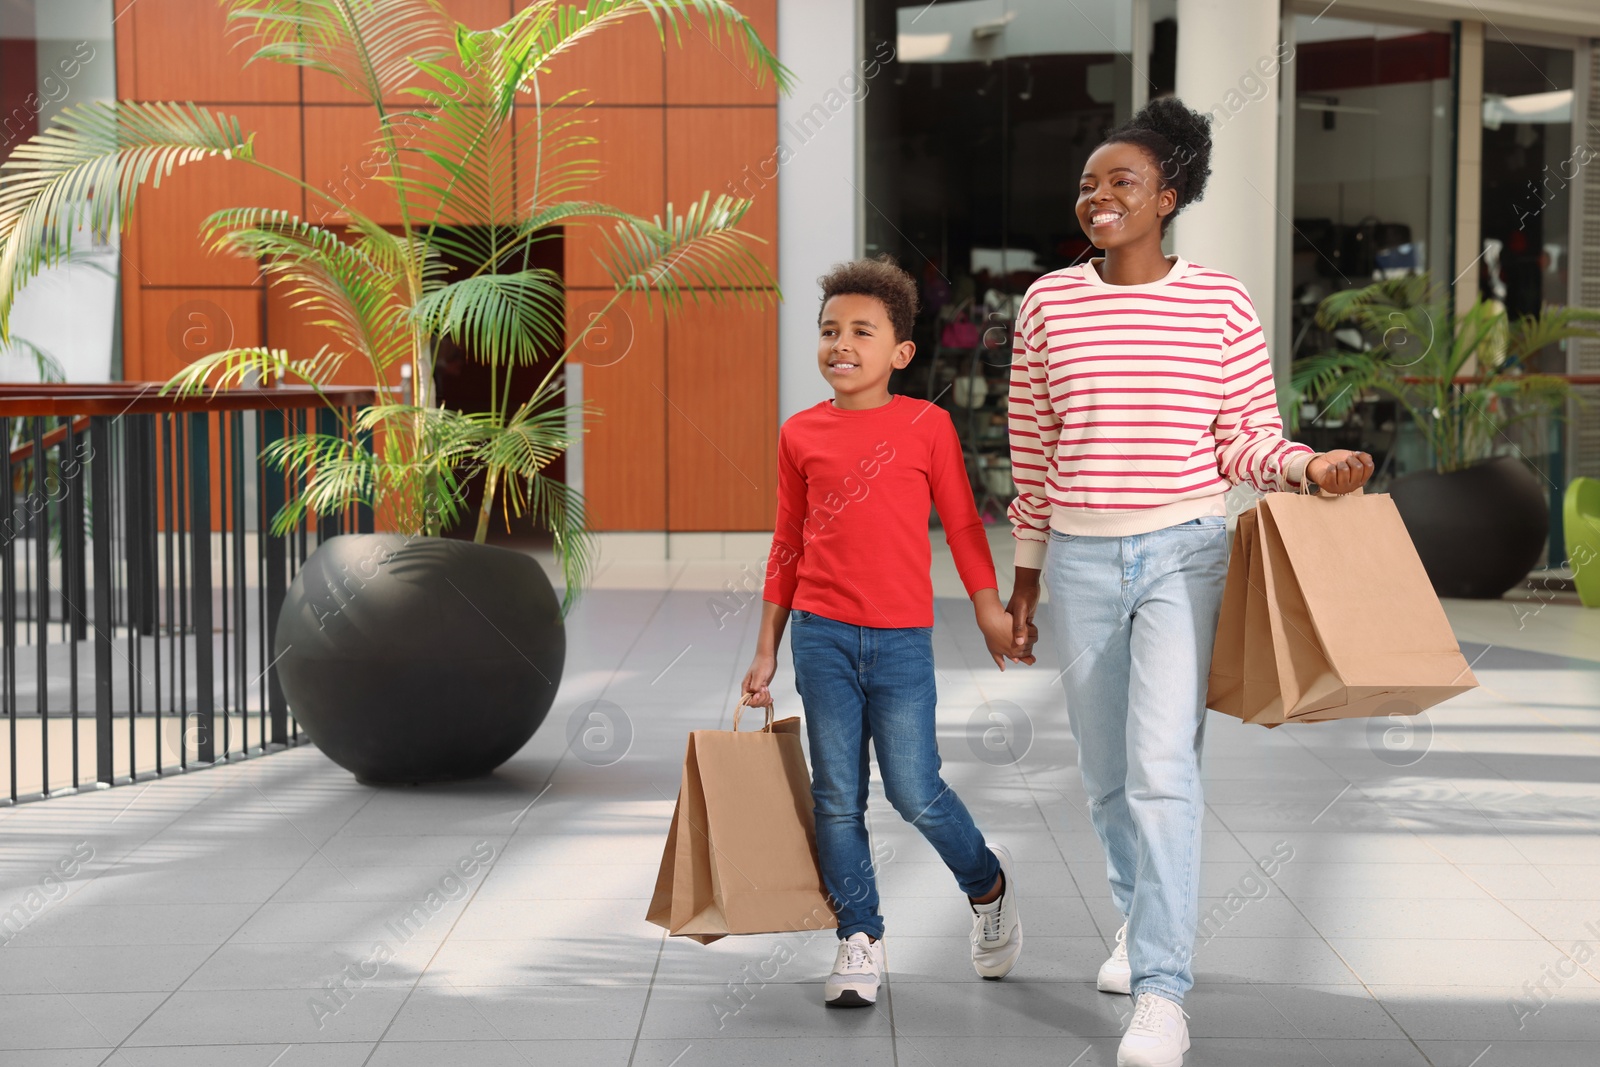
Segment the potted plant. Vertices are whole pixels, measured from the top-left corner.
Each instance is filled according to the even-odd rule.
[[[1537,314],[1511,319],[1501,303],[1480,298],[1464,314],[1453,315],[1449,293],[1424,274],[1390,279],[1328,296],[1317,309],[1316,324],[1328,332],[1356,330],[1366,343],[1359,349],[1329,351],[1295,361],[1291,387],[1333,419],[1343,418],[1366,393],[1377,392],[1392,398],[1418,428],[1428,447],[1432,467],[1397,477],[1388,487],[1437,593],[1446,597],[1497,598],[1523,580],[1537,561],[1548,536],[1549,502],[1541,480],[1506,431],[1527,420],[1561,417],[1572,390],[1564,378],[1528,371],[1527,362],[1544,348],[1570,338],[1599,336],[1600,311],[1547,305]]]
[[[277,533],[304,517],[365,503],[397,532],[334,537],[305,562],[279,615],[274,653],[284,690],[300,726],[333,759],[368,781],[424,781],[486,774],[522,747],[548,712],[559,682],[566,644],[562,620],[580,593],[592,554],[580,495],[546,472],[573,439],[559,371],[582,337],[568,339],[560,273],[531,263],[540,245],[572,226],[599,226],[612,290],[600,316],[625,299],[672,311],[686,299],[772,300],[776,286],[739,227],[750,201],[711,196],[649,220],[578,195],[595,174],[577,101],[541,99],[538,76],[590,35],[629,16],[649,15],[662,38],[696,16],[709,36],[737,38],[757,79],[787,85],[787,73],[740,12],[725,0],[593,0],[583,5],[535,2],[492,30],[475,31],[449,21],[436,0],[223,0],[254,49],[249,61],[281,62],[330,74],[374,108],[374,156],[399,204],[400,226],[382,226],[336,196],[262,163],[235,118],[194,104],[90,103],[69,109],[12,155],[0,189],[0,340],[16,293],[40,269],[66,258],[79,228],[101,235],[129,221],[138,193],[175,167],[213,156],[265,169],[304,189],[322,220],[337,212],[339,226],[242,206],[211,215],[203,232],[216,251],[252,259],[333,342],[314,354],[251,346],[202,357],[168,382],[165,389],[189,395],[247,382],[329,385],[342,367],[361,367],[379,398],[346,423],[336,407],[342,433],[284,438],[263,451],[263,459],[302,478],[304,487],[272,520]],[[440,406],[434,390],[434,352],[448,341],[490,366],[490,410],[464,413]],[[566,582],[561,600],[534,558],[484,543],[497,500],[506,512],[529,513],[552,533]],[[467,481],[481,474],[484,487],[472,543],[445,539],[441,530],[463,515]],[[548,364],[526,401],[509,400],[514,369]],[[396,396],[390,387],[400,367],[408,367],[416,396]]]

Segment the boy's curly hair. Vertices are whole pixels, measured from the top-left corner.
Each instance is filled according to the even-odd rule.
[[[822,295],[818,316],[819,326],[822,319],[822,309],[830,298],[841,295],[862,295],[876,298],[883,304],[888,314],[897,344],[910,339],[919,304],[917,282],[886,253],[872,259],[861,259],[837,264],[819,279]]]

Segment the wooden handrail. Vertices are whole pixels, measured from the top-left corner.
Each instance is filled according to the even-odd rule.
[[[0,384],[0,417],[107,415],[194,412],[221,410],[286,410],[324,407],[324,397],[342,406],[360,406],[376,402],[376,391],[367,387],[337,386],[324,387],[319,394],[309,386],[245,387],[224,389],[215,394],[184,398],[159,394],[162,382],[113,382],[109,383],[70,383]]]

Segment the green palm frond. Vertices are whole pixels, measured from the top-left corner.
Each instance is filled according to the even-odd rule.
[[[198,357],[161,386],[158,395],[173,393],[180,397],[194,397],[204,394],[208,384],[213,397],[224,388],[252,384],[268,385],[287,382],[299,382],[319,390],[331,383],[333,376],[348,354],[325,348],[310,358],[292,359],[286,349],[252,346],[221,351]]]
[[[7,353],[5,344],[0,344],[0,354],[24,354],[33,361],[40,383],[65,382],[66,376],[64,368],[51,352],[22,336],[13,334],[10,338],[9,347],[17,353]]]
[[[559,274],[551,270],[535,269],[509,274],[483,274],[452,283],[426,294],[411,311],[416,326],[430,335],[445,337],[462,345],[477,359],[500,367],[507,364],[530,365],[543,353],[559,348],[564,337],[564,294]]]
[[[757,85],[764,85],[769,74],[781,92],[790,91],[795,77],[764,44],[746,16],[727,0],[590,0],[583,4],[570,0],[536,0],[502,28],[525,49],[534,68],[542,69],[553,59],[563,55],[600,30],[635,15],[645,14],[653,21],[664,45],[669,31],[681,47],[685,25],[693,28],[695,15],[704,26],[703,34],[719,49],[725,36],[737,42],[746,65],[753,71]]]
[[[702,294],[715,303],[731,292],[739,300],[758,304],[776,298],[776,280],[748,245],[761,239],[736,228],[752,202],[723,195],[711,201],[709,191],[679,215],[669,203],[665,219],[621,221],[606,237],[611,259],[600,261],[618,292],[642,292],[648,312],[658,297],[669,311],[680,308],[686,295],[697,301]]]
[[[1600,337],[1600,310],[1545,304],[1537,314],[1523,316],[1509,329],[1508,348],[1511,358],[1520,364],[1547,347],[1569,339]]]
[[[385,98],[391,96],[416,75],[416,62],[434,60],[449,54],[453,26],[436,0],[224,0],[228,22],[256,46],[247,63],[259,60],[280,62],[328,73],[351,91],[381,109]]]
[[[211,157],[248,159],[253,153],[253,137],[244,134],[237,120],[192,104],[91,102],[63,110],[49,127],[15,148],[0,169],[0,342],[8,339],[10,314],[21,287],[42,269],[69,259],[80,229],[101,241],[130,224],[138,191],[147,183],[157,187],[177,167]]]
[[[206,223],[206,231],[216,249],[258,262],[263,272],[283,291],[293,307],[309,313],[308,324],[329,329],[349,348],[367,360],[375,382],[385,381],[387,368],[409,356],[411,340],[404,307],[397,294],[405,278],[393,262],[382,264],[367,254],[368,245],[349,243],[333,232],[284,212],[258,209],[233,209],[214,214]],[[393,246],[376,245],[379,250],[393,250]]]

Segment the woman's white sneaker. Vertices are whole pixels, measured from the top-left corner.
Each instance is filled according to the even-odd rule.
[[[840,941],[833,970],[825,983],[825,1006],[830,1007],[867,1007],[875,1004],[884,969],[884,951],[881,939],[875,942],[862,932],[857,932]]]
[[[1137,996],[1133,1016],[1118,1048],[1117,1067],[1181,1067],[1184,1054],[1190,1047],[1185,1014],[1179,1005],[1154,993],[1142,993]]]
[[[988,844],[989,848],[999,860],[1003,882],[1002,893],[996,900],[987,904],[969,904],[973,910],[973,923],[970,938],[973,965],[978,974],[986,979],[1000,979],[1010,972],[1020,956],[1023,940],[1019,909],[1012,873],[1011,853],[1002,845]]]
[[[1099,991],[1126,995],[1130,993],[1131,979],[1131,972],[1126,941],[1127,933],[1126,921],[1117,933],[1115,946],[1111,956],[1102,964],[1097,977],[1097,987]]]

